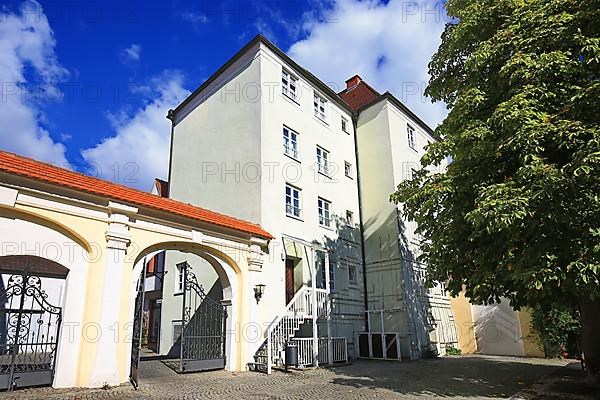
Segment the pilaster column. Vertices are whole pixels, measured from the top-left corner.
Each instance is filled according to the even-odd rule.
[[[95,359],[90,377],[89,385],[93,387],[102,386],[106,383],[113,386],[121,383],[119,367],[125,368],[119,363],[123,360],[117,360],[118,348],[118,343],[121,339],[120,334],[123,328],[118,326],[122,306],[121,301],[125,263],[125,258],[127,254],[127,249],[131,242],[131,238],[129,234],[129,223],[130,215],[137,212],[136,208],[114,203],[109,203],[109,220],[108,229],[105,234],[106,242],[106,263],[103,282],[97,282],[103,285],[103,291],[100,301],[100,318],[96,327],[98,333]]]

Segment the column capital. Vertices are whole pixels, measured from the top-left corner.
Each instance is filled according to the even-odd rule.
[[[248,246],[248,265],[250,270],[260,272],[262,268],[264,262],[263,257],[268,244],[267,240],[255,237],[251,237]]]

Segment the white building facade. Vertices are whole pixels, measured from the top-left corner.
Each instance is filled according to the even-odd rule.
[[[398,209],[387,200],[402,177],[402,169],[406,163],[417,163],[423,151],[405,152],[406,112],[389,105],[385,99],[364,110],[360,110],[292,60],[263,37],[259,36],[243,48],[168,116],[173,123],[168,197],[259,224],[276,238],[270,242],[268,256],[262,266],[251,273],[253,285],[264,288],[264,293],[251,308],[252,320],[260,321],[259,326],[247,328],[247,334],[259,357],[272,357],[272,343],[265,347],[265,340],[290,311],[312,304],[315,313],[283,336],[296,337],[344,338],[350,356],[359,357],[359,334],[369,330],[365,310],[400,310],[382,330],[407,337],[396,357],[419,357],[421,349],[431,342],[440,343],[434,334],[436,327],[426,323],[421,330],[415,327],[425,311],[416,311],[438,299],[442,309],[451,310],[444,292],[409,306],[407,293],[417,291],[412,283],[415,273],[400,252],[400,234],[414,235],[398,225]],[[386,251],[378,251],[376,243],[384,233],[389,236]],[[431,129],[419,129],[419,134],[430,135]],[[378,110],[383,107],[388,111],[384,118]],[[307,302],[302,303],[303,291],[307,291]],[[409,239],[411,246],[418,247],[417,240]],[[381,273],[381,267],[392,272],[386,275]],[[397,300],[390,302],[384,300],[388,295]]]

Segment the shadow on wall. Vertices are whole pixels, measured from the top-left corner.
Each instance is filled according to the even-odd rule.
[[[332,221],[332,227],[335,232],[336,240],[323,236],[322,245],[331,251],[330,256],[330,267],[335,270],[330,276],[334,277],[334,288],[333,299],[344,300],[344,310],[339,302],[332,302],[332,336],[346,336],[349,343],[354,343],[355,325],[364,326],[364,300],[362,260],[360,241],[360,230],[358,224],[335,215]],[[322,262],[318,272],[317,288],[325,288],[325,271]],[[343,327],[352,325],[351,332]],[[362,321],[357,323],[357,319]]]
[[[400,213],[394,205],[364,222],[365,237],[369,310],[396,310],[386,314],[386,330],[399,333],[401,337],[403,359],[410,352],[412,358],[419,358],[432,347],[430,335],[436,328],[436,322],[432,313],[426,282],[426,266],[418,262],[418,243],[415,238],[411,244],[408,238],[409,227],[401,217]],[[409,223],[413,236],[416,225]]]
[[[348,367],[330,369],[338,376],[331,378],[332,384],[358,389],[364,388],[373,390],[392,391],[399,394],[427,398],[433,397],[454,398],[508,398],[533,384],[542,377],[560,370],[563,364],[552,364],[534,363],[526,359],[474,356],[464,356],[460,357],[449,357],[400,363],[362,360]]]
[[[210,307],[208,303],[212,300],[213,301],[219,302],[223,300],[223,290],[221,282],[217,279],[211,288],[206,294],[206,298],[202,302],[198,304],[186,327],[188,335],[192,331],[201,332],[215,330],[211,323],[211,319],[203,318],[205,314]],[[170,349],[166,356],[168,358],[179,358],[181,353],[181,336],[180,334]]]

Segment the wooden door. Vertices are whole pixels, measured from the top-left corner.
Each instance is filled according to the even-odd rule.
[[[286,294],[285,292],[286,298],[286,306],[291,301],[294,296],[295,292],[294,277],[294,261],[290,259],[286,259],[285,266],[285,275],[286,283],[285,281]]]

